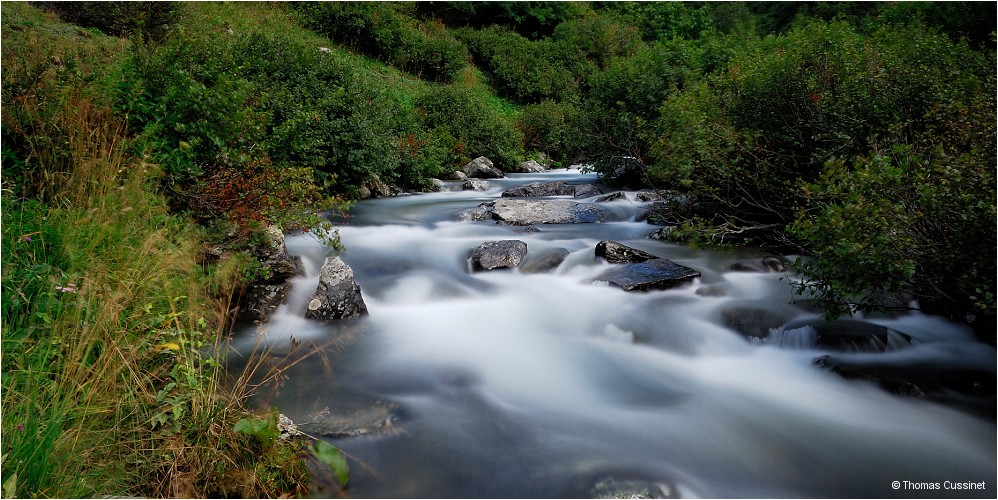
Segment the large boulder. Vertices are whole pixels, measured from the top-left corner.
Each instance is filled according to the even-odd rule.
[[[474,159],[467,164],[463,166],[462,171],[468,178],[503,178],[505,173],[495,168],[492,161],[485,157],[479,157]]]
[[[537,182],[514,187],[506,190],[502,193],[501,197],[538,197],[561,196],[572,196],[576,198],[587,198],[601,194],[598,188],[592,184],[572,185],[564,181],[554,181],[550,182]]]
[[[326,257],[320,272],[319,281],[316,291],[308,305],[305,317],[311,319],[331,320],[336,319],[349,319],[368,314],[367,308],[362,296],[360,288],[355,281],[352,269],[338,257]]]
[[[544,166],[543,166],[535,160],[529,160],[519,164],[518,168],[518,172],[525,173],[537,173],[544,172],[545,170]]]
[[[253,247],[245,252],[258,262],[263,270],[254,281],[244,284],[241,295],[238,299],[236,319],[240,321],[265,321],[273,311],[283,303],[290,292],[291,286],[288,280],[299,273],[301,268],[301,258],[288,253],[283,232],[277,226],[269,226],[265,231],[263,244]],[[216,258],[231,257],[235,252],[222,246],[214,249]]]
[[[520,264],[527,253],[527,244],[519,240],[502,240],[482,243],[473,250],[471,256],[471,264],[473,272],[488,271],[496,269],[513,268]]]
[[[666,259],[656,258],[646,261],[615,266],[595,278],[593,283],[603,283],[629,291],[642,291],[668,289],[683,285],[700,276],[700,272]]]
[[[267,271],[262,282],[270,284],[282,283],[299,273],[301,266],[301,259],[297,256],[292,256],[288,253],[284,235],[280,228],[272,225],[266,229],[265,243],[253,250],[254,254]]]
[[[570,185],[564,181],[555,181],[553,182],[539,182],[521,185],[506,190],[502,193],[501,197],[535,197],[558,196],[571,196],[575,194],[576,186]]]
[[[589,198],[601,195],[602,193],[599,188],[592,184],[584,184],[576,186],[573,196],[576,198]]]
[[[363,199],[383,197],[389,197],[398,194],[398,191],[392,189],[389,185],[382,181],[378,175],[373,174],[359,186],[357,194],[358,198]]]
[[[615,264],[628,263],[637,263],[657,258],[657,256],[651,254],[637,249],[632,248],[615,241],[609,240],[603,240],[596,245],[595,250],[595,256],[605,258],[607,262]]]
[[[489,202],[493,218],[501,224],[514,225],[590,223],[603,222],[613,220],[614,216],[611,212],[595,204],[577,202],[570,200],[527,200],[502,198],[494,202]]]

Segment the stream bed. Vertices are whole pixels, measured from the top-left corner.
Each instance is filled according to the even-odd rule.
[[[460,212],[498,198],[510,186],[540,181],[595,182],[596,178],[575,169],[495,179],[489,191],[453,191],[361,201],[339,229],[345,249],[338,255],[353,269],[370,313],[362,319],[326,322],[303,319],[322,261],[331,251],[307,235],[287,236],[288,250],[303,258],[304,273],[295,279],[291,295],[266,324],[246,326],[234,337],[234,366],[255,345],[268,346],[275,358],[291,350],[318,350],[282,372],[279,386],[260,387],[256,405],[274,405],[309,432],[322,436],[347,454],[352,472],[346,496],[361,498],[585,498],[642,495],[646,497],[996,497],[996,429],[994,411],[995,348],[980,343],[963,326],[917,313],[852,319],[852,324],[884,329],[904,341],[871,353],[817,346],[813,327],[789,327],[821,323],[822,314],[794,294],[787,272],[752,272],[739,265],[772,256],[754,249],[723,251],[695,248],[647,238],[657,227],[638,219],[644,208],[630,192],[622,199],[603,203],[618,220],[591,224],[539,224],[528,228],[457,220]],[[949,399],[891,392],[868,377],[845,377],[814,362],[825,354],[853,366],[869,365],[908,370],[983,373],[990,378],[990,404],[953,391]],[[592,280],[613,265],[593,255],[596,243],[611,239],[701,272],[692,283],[668,290],[629,293]],[[564,248],[570,253],[558,267],[541,273],[512,269],[472,273],[468,254],[481,242],[510,239],[526,241],[529,256]],[[336,422],[351,418],[371,420],[368,427],[352,433],[330,431]],[[752,328],[770,330],[768,338],[745,336]],[[761,318],[759,327],[739,318]],[[316,496],[337,494],[319,487]]]

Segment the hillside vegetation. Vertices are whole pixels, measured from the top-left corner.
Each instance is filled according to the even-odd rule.
[[[232,428],[247,415],[238,392],[221,386],[220,360],[205,356],[204,345],[224,346],[231,295],[256,270],[252,261],[206,264],[208,242],[251,246],[266,225],[319,231],[337,245],[333,229],[318,213],[365,196],[427,190],[431,181],[482,155],[509,172],[525,159],[546,159],[556,165],[585,164],[611,184],[683,192],[697,199],[698,212],[675,220],[674,238],[696,244],[752,243],[801,254],[799,291],[812,293],[831,315],[918,306],[970,324],[994,343],[996,106],[995,3],[978,2],[331,2],[325,3],[5,2],[2,7],[3,496],[269,496],[303,493],[306,480],[296,448]]]

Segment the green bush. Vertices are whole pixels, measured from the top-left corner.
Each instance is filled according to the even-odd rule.
[[[306,2],[293,5],[295,10],[306,25],[340,43],[421,77],[440,82],[450,81],[469,60],[467,49],[449,33],[441,23],[434,21],[418,21],[412,14],[413,6],[383,2],[331,2],[319,3]]]
[[[517,126],[524,138],[524,150],[545,153],[553,161],[572,161],[579,155],[577,133],[579,113],[577,105],[567,101],[561,102],[550,100],[544,100],[539,103],[523,106],[521,114],[517,121]]]
[[[481,91],[463,84],[434,85],[419,96],[416,102],[421,126],[432,131],[434,137],[440,138],[440,144],[450,142],[450,157],[454,167],[478,156],[487,156],[501,169],[510,169],[522,155],[522,136],[516,128],[514,118],[501,114],[497,108],[489,103],[488,96]]]
[[[41,2],[44,6],[57,12],[64,21],[85,27],[98,29],[108,35],[125,36],[140,34],[155,40],[161,40],[165,37],[170,26],[177,22],[180,8],[178,3],[170,2],[142,1],[129,2],[117,1],[110,2],[96,1],[80,1],[78,2]]]
[[[697,67],[697,51],[688,42],[674,41],[643,47],[632,57],[620,57],[613,60],[607,69],[592,78],[592,88],[583,104],[580,122],[581,147],[587,159],[594,164],[595,169],[610,180],[617,178],[624,183],[641,173],[640,167],[651,164],[650,154],[655,138],[651,127],[659,116],[659,108],[669,97],[683,90],[696,76],[692,69]]]
[[[672,179],[682,175],[700,195],[721,205],[725,214],[753,223],[789,223],[804,202],[798,183],[816,180],[827,160],[862,157],[872,148],[887,148],[919,138],[931,142],[942,138],[932,119],[938,106],[981,92],[983,77],[989,71],[984,57],[920,27],[888,28],[866,37],[844,22],[815,22],[777,39],[761,40],[754,50],[743,50],[730,61],[727,71],[712,75],[709,86],[667,102],[659,119],[653,173],[657,178]]]
[[[496,25],[480,30],[463,29],[458,32],[458,36],[469,47],[475,63],[490,75],[492,83],[498,93],[521,103],[535,103],[548,98],[560,99],[575,92],[575,80],[567,68],[563,66],[555,56],[554,47],[549,41],[532,41],[504,27]]]
[[[955,157],[942,154],[942,148],[923,156],[914,154],[911,147],[899,146],[891,153],[859,158],[852,167],[840,161],[828,163],[819,182],[806,185],[811,206],[789,229],[816,257],[816,261],[799,264],[807,279],[798,285],[812,293],[831,315],[908,307],[908,296],[918,299],[922,309],[989,328],[980,331],[993,337],[996,289],[995,241],[996,205],[994,162],[986,163],[971,153]]]

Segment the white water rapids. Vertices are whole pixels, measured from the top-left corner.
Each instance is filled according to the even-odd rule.
[[[346,250],[339,254],[353,269],[371,315],[344,322],[313,322],[302,318],[327,249],[308,236],[288,236],[289,251],[302,256],[306,273],[295,279],[292,295],[267,324],[238,333],[234,349],[244,354],[258,338],[281,353],[293,339],[317,343],[336,342],[286,371],[277,392],[262,389],[259,404],[274,405],[298,423],[359,412],[376,405],[392,405],[396,417],[390,429],[330,441],[350,456],[351,478],[346,494],[355,497],[570,498],[606,495],[605,484],[653,485],[659,495],[695,497],[996,497],[996,429],[994,417],[923,399],[895,395],[864,379],[849,380],[811,362],[828,351],[815,348],[807,328],[776,332],[769,342],[753,343],[724,324],[722,312],[738,306],[767,309],[794,319],[816,318],[821,314],[794,301],[786,274],[730,271],[733,262],[766,256],[763,252],[702,250],[646,238],[656,227],[634,219],[641,209],[633,198],[606,203],[623,221],[591,224],[537,226],[538,232],[487,222],[457,222],[457,212],[494,199],[508,186],[539,181],[593,182],[594,178],[574,170],[503,178],[488,192],[457,191],[361,201],[340,231]],[[883,353],[834,353],[841,359],[918,367],[956,367],[995,373],[995,350],[958,325],[919,314],[866,319],[914,338],[913,345]],[[608,238],[701,271],[695,283],[670,290],[635,294],[589,282],[612,265],[594,257],[594,245]],[[572,253],[557,269],[539,274],[510,270],[470,273],[469,251],[486,240],[525,240],[530,254],[563,247]],[[951,489],[984,481],[984,490]],[[702,286],[722,293],[697,295]]]

